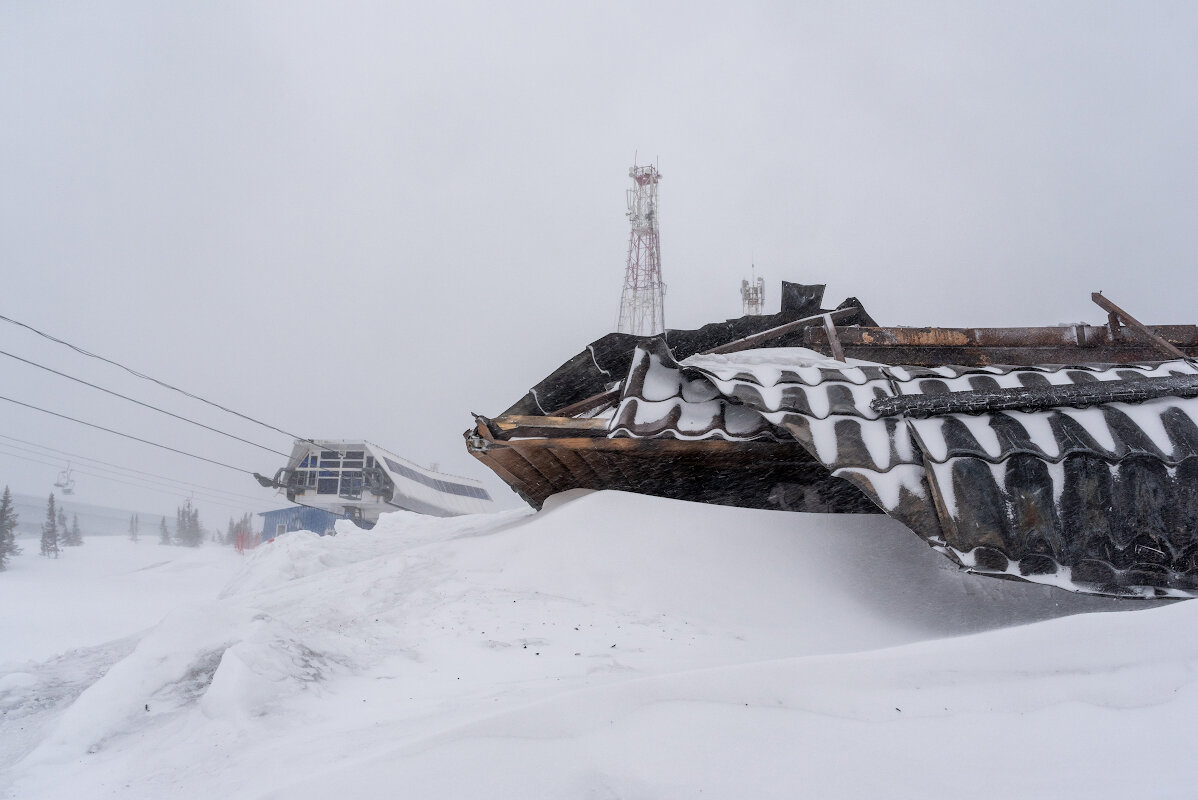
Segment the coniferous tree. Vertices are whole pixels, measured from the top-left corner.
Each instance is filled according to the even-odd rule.
[[[198,547],[203,541],[203,531],[199,521],[199,514],[198,509],[194,508],[189,498],[183,506],[177,509],[177,516],[175,540],[177,544],[193,547]]]
[[[0,570],[5,569],[10,558],[20,553],[20,549],[15,540],[15,531],[18,520],[18,516],[15,511],[9,488],[6,486],[0,499]]]
[[[139,540],[139,519],[136,513],[131,516],[129,526],[129,537],[132,542],[137,543]]]
[[[160,534],[159,545],[168,545],[172,543],[168,529],[165,516],[163,516],[160,525]]]
[[[63,537],[63,544],[67,546],[81,546],[83,542],[82,532],[79,526],[77,514],[72,514],[72,524],[70,528],[64,530]]]
[[[56,508],[54,494],[50,493],[48,503],[46,520],[42,527],[40,554],[44,556],[57,558],[59,554],[59,541],[60,531],[58,525],[59,514]]]

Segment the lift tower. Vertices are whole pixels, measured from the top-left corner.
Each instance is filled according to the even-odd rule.
[[[662,177],[654,165],[639,167],[635,165],[628,171],[634,185],[627,192],[628,215],[631,227],[625,279],[622,295],[617,332],[646,336],[661,334],[665,331],[663,299],[666,287],[662,281],[657,210],[657,185]]]

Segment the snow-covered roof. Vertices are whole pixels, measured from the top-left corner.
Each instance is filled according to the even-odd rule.
[[[1017,367],[897,367],[861,361],[842,363],[802,348],[751,350],[725,355],[696,355],[677,363],[660,339],[638,347],[610,432],[611,436],[752,439],[788,432],[833,474],[853,482],[878,505],[969,569],[1100,592],[1173,594],[1198,592],[1191,559],[1198,542],[1198,398],[1167,396],[1137,402],[1100,402],[1090,406],[943,414],[921,419],[905,415],[883,416],[873,405],[879,398],[1119,382],[1149,385],[1153,379],[1198,374],[1185,360],[1149,364]]]

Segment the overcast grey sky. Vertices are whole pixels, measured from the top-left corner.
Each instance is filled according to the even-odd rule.
[[[602,3],[9,2],[0,5],[0,312],[293,432],[313,437],[368,438],[422,463],[486,479],[505,504],[519,502],[464,452],[460,436],[474,412],[496,414],[567,357],[615,326],[627,242],[624,194],[633,157],[659,162],[661,236],[667,325],[686,328],[740,313],[739,283],[754,257],[775,311],[780,279],[827,283],[830,301],[856,294],[881,324],[1038,324],[1103,319],[1087,298],[1099,289],[1148,322],[1195,322],[1198,186],[1198,6],[1192,3],[992,2]],[[0,393],[263,472],[274,472],[283,459],[166,420],[0,357]],[[281,505],[247,478],[0,402],[0,434],[247,495],[246,510]],[[287,451],[291,443],[0,324],[0,347]],[[180,498],[80,476],[78,498],[172,513]],[[57,469],[0,454],[0,482],[34,495],[49,492]],[[237,510],[200,502],[209,523]]]

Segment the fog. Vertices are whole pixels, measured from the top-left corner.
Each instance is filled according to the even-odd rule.
[[[505,506],[520,502],[465,452],[460,435],[475,412],[497,414],[558,364],[615,326],[627,244],[624,193],[633,159],[659,164],[662,259],[668,326],[689,327],[740,314],[739,283],[753,264],[766,281],[768,311],[777,310],[779,280],[827,283],[831,301],[855,294],[881,324],[1021,325],[1103,320],[1088,294],[1098,289],[1147,323],[1194,322],[1198,116],[1198,8],[1186,3],[945,3],[609,4],[316,3],[8,3],[0,6],[0,313],[293,433],[316,438],[366,438],[424,464],[483,479]],[[216,506],[196,494],[206,522],[286,504],[244,475],[0,401],[0,434],[247,497]],[[0,356],[0,394],[244,468],[272,474],[283,460]],[[286,452],[290,438],[206,407],[0,322],[0,348]],[[78,499],[169,514],[185,495],[79,476]],[[13,451],[0,439],[0,484],[44,496],[67,461]]]

